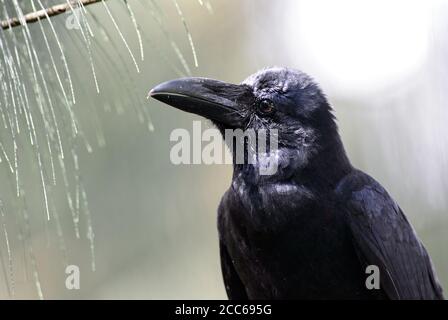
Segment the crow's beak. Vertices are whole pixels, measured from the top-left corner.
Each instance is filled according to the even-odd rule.
[[[151,97],[181,110],[199,115],[225,126],[236,128],[241,127],[244,118],[242,109],[238,102],[239,98],[247,89],[242,86],[205,78],[183,78],[162,83],[151,90],[149,94]]]

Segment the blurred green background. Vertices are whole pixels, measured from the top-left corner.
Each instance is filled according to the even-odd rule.
[[[179,0],[196,46],[200,66],[195,69],[186,33],[172,1],[157,1],[163,12],[159,16],[187,59],[193,74],[237,83],[261,68],[268,66],[288,66],[301,69],[317,79],[334,107],[345,146],[354,165],[370,174],[382,183],[404,210],[428,249],[444,287],[448,289],[448,256],[446,250],[448,239],[448,137],[446,104],[448,76],[446,53],[448,49],[448,7],[444,2],[374,1],[323,1],[211,0],[213,14],[196,1]],[[94,152],[79,151],[82,178],[87,191],[95,234],[96,272],[91,271],[88,240],[75,238],[63,192],[55,200],[59,208],[67,249],[67,263],[79,265],[81,272],[81,290],[66,290],[64,267],[53,225],[46,233],[38,180],[34,179],[35,189],[28,192],[32,229],[32,240],[44,298],[64,299],[213,299],[226,298],[220,272],[216,212],[220,198],[230,184],[231,165],[173,165],[170,161],[170,132],[176,128],[192,129],[192,121],[198,118],[145,98],[149,90],[156,84],[179,76],[166,60],[182,69],[169,41],[152,18],[144,1],[129,0],[144,35],[145,60],[139,63],[141,72],[137,73],[101,3],[88,7],[114,39],[116,46],[96,36],[93,50],[101,92],[97,94],[86,57],[80,53],[80,37],[64,27],[67,15],[52,18],[75,76],[74,85],[78,100],[74,108],[87,137],[92,141]],[[36,290],[19,241],[12,241],[14,258],[16,298],[37,299]],[[138,40],[125,6],[113,0],[108,2],[133,52],[138,57]],[[144,107],[148,108],[155,130],[151,132],[137,120],[132,104],[137,100],[144,100]],[[104,100],[120,103],[126,112],[120,115],[104,108]],[[104,134],[106,145],[100,148],[95,142],[98,125]],[[39,50],[43,50],[39,32],[34,24],[32,29]],[[106,50],[116,63],[112,68],[100,51]],[[0,285],[0,298],[9,298],[5,287]],[[100,121],[96,124],[90,104],[94,106]],[[93,32],[100,35],[100,30],[93,24]],[[6,194],[9,183],[1,190]]]

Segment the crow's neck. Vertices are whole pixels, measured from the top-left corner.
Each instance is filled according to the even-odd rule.
[[[233,179],[243,179],[245,184],[254,185],[259,185],[277,183],[295,183],[312,187],[333,189],[342,178],[353,169],[347,156],[339,134],[336,132],[330,135],[333,138],[322,141],[316,142],[315,146],[307,146],[299,145],[293,148],[289,147],[279,147],[277,169],[276,173],[271,175],[261,174],[260,167],[263,163],[257,162],[250,164],[234,164],[234,170]]]
[[[327,188],[334,189],[342,178],[354,169],[353,168],[346,154],[345,149],[338,133],[332,135],[332,139],[324,142],[320,145],[319,149],[306,166],[295,172],[293,179],[303,184],[314,186],[320,188]]]

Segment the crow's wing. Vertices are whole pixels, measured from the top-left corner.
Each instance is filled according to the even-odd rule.
[[[439,284],[432,264],[429,255],[401,210],[380,184],[361,171],[355,171],[342,180],[337,189],[338,196],[342,208],[346,213],[346,217],[352,233],[355,247],[359,257],[365,265],[375,265],[379,267],[381,288],[390,299],[443,299],[442,290]]]

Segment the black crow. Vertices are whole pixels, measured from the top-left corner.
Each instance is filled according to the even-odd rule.
[[[151,90],[150,95],[154,98],[179,109],[200,115],[212,121],[223,134],[226,129],[276,130],[278,145],[274,153],[267,151],[276,162],[275,174],[260,174],[260,166],[264,165],[258,156],[253,162],[235,163],[231,186],[223,196],[218,209],[218,222],[221,262],[226,291],[230,299],[443,299],[442,290],[427,252],[400,208],[382,186],[371,177],[351,165],[341,141],[330,104],[316,82],[303,72],[287,68],[271,68],[256,72],[239,85],[203,78],[186,78],[165,82]],[[369,270],[377,270],[379,287],[368,287]],[[244,144],[247,153],[247,138],[236,142]]]

